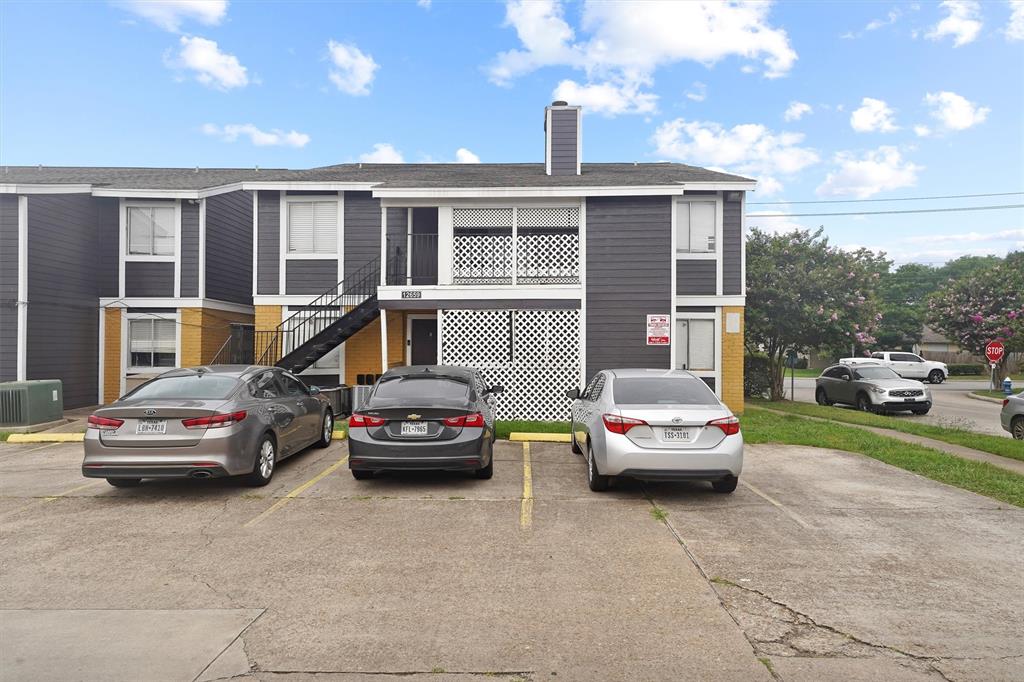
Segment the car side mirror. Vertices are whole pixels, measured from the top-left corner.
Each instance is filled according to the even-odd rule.
[[[309,386],[308,388],[310,395],[314,396],[318,395],[322,392],[321,391],[320,387],[313,385],[315,386]]]
[[[579,388],[574,388],[569,390],[564,394],[571,400],[575,400],[579,399],[580,393]]]
[[[503,393],[504,389],[502,385],[494,385],[487,389],[484,393],[486,395],[498,395]]]
[[[843,374],[841,378],[845,381],[850,381],[852,380],[852,376],[849,374]]]

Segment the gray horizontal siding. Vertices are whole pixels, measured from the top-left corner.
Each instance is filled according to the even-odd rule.
[[[369,192],[345,192],[344,199],[344,272],[347,278],[375,258],[380,257],[381,208],[379,199],[373,198]]]
[[[199,208],[199,204],[183,200],[181,204],[181,238],[180,275],[181,279],[180,294],[184,297],[195,297],[199,295]]]
[[[717,291],[717,260],[679,260],[676,265],[677,271],[677,295],[715,295]]]
[[[579,300],[569,299],[458,299],[457,304],[458,309],[489,310],[554,310],[577,309],[581,308]],[[456,304],[450,299],[402,299],[381,301],[379,306],[383,309],[400,310],[434,310],[448,308]]]
[[[303,294],[321,294],[338,284],[337,260],[297,260],[293,259],[286,261],[286,294],[290,295]]]
[[[669,197],[590,197],[586,205],[586,291],[587,379],[602,369],[629,367],[669,368],[670,354],[668,346],[646,346],[646,315],[651,314],[670,314],[672,309],[671,274],[671,205]]]
[[[550,151],[551,169],[551,175],[575,175],[577,171],[578,149],[578,110],[572,109],[551,109]]]
[[[737,295],[742,293],[743,284],[742,279],[742,255],[744,246],[742,228],[742,204],[740,200],[731,201],[725,200],[723,204],[723,294],[730,295]]]
[[[100,266],[96,274],[97,278],[98,294],[103,297],[117,297],[119,293],[119,259],[120,237],[120,199],[111,197],[94,197],[93,201],[96,207],[98,252]]]
[[[125,297],[174,297],[174,262],[159,262],[125,261]]]
[[[12,381],[17,379],[17,356],[18,320],[17,308],[19,255],[18,246],[18,196],[11,194],[0,194],[0,381]]]
[[[70,408],[96,404],[98,388],[98,286],[97,272],[98,252],[96,203],[90,195],[32,195],[28,201],[28,253],[27,378],[32,379],[60,379],[63,384],[64,406]]]
[[[205,264],[206,298],[248,304],[252,304],[253,201],[251,192],[238,191],[207,197],[206,202],[206,260]]]
[[[257,293],[267,295],[276,295],[281,293],[279,280],[280,270],[280,194],[276,191],[258,191],[258,200]]]

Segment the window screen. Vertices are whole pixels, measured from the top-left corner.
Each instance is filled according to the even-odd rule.
[[[333,201],[313,201],[309,202],[288,202],[288,253],[333,254],[337,253],[337,203]]]
[[[714,319],[682,319],[676,321],[676,368],[692,370],[715,370],[715,356]]]
[[[174,255],[175,227],[175,209],[171,205],[161,207],[128,207],[127,212],[128,246],[128,255]]]
[[[130,366],[134,368],[153,368],[174,367],[176,363],[176,341],[177,323],[173,320],[151,319],[129,320],[129,338]]]
[[[681,252],[700,253],[714,252],[716,247],[715,243],[717,202],[709,201],[686,201],[678,203],[677,212],[677,251]]]

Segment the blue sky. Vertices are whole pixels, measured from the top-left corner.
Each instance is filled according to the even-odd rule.
[[[490,2],[292,3],[200,1],[81,3],[7,2],[0,5],[0,164],[309,167],[356,160],[498,162],[543,160],[542,107],[557,96],[585,106],[584,161],[679,161],[744,173],[762,181],[751,202],[871,199],[1024,191],[1024,2],[706,4],[685,3]],[[823,225],[835,244],[883,249],[898,261],[942,262],[963,253],[1001,253],[1024,246],[1024,209],[917,215],[765,218],[757,212],[811,213],[1024,203],[1024,195],[914,202],[749,206],[750,224],[772,229]]]

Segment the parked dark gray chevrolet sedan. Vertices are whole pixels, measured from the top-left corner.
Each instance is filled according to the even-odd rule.
[[[403,367],[389,370],[379,379],[366,401],[349,419],[349,465],[355,479],[368,479],[380,470],[454,470],[473,471],[477,478],[488,479],[493,475],[494,412],[490,397],[503,392],[503,387],[486,385],[479,371],[469,368],[431,365]]]
[[[137,485],[145,478],[204,478],[243,475],[251,485],[262,486],[271,481],[277,462],[314,444],[326,448],[331,442],[334,418],[327,401],[293,375],[277,367],[221,365],[169,371],[148,382],[90,416],[84,446],[83,476],[107,479],[110,484],[119,487]]]

